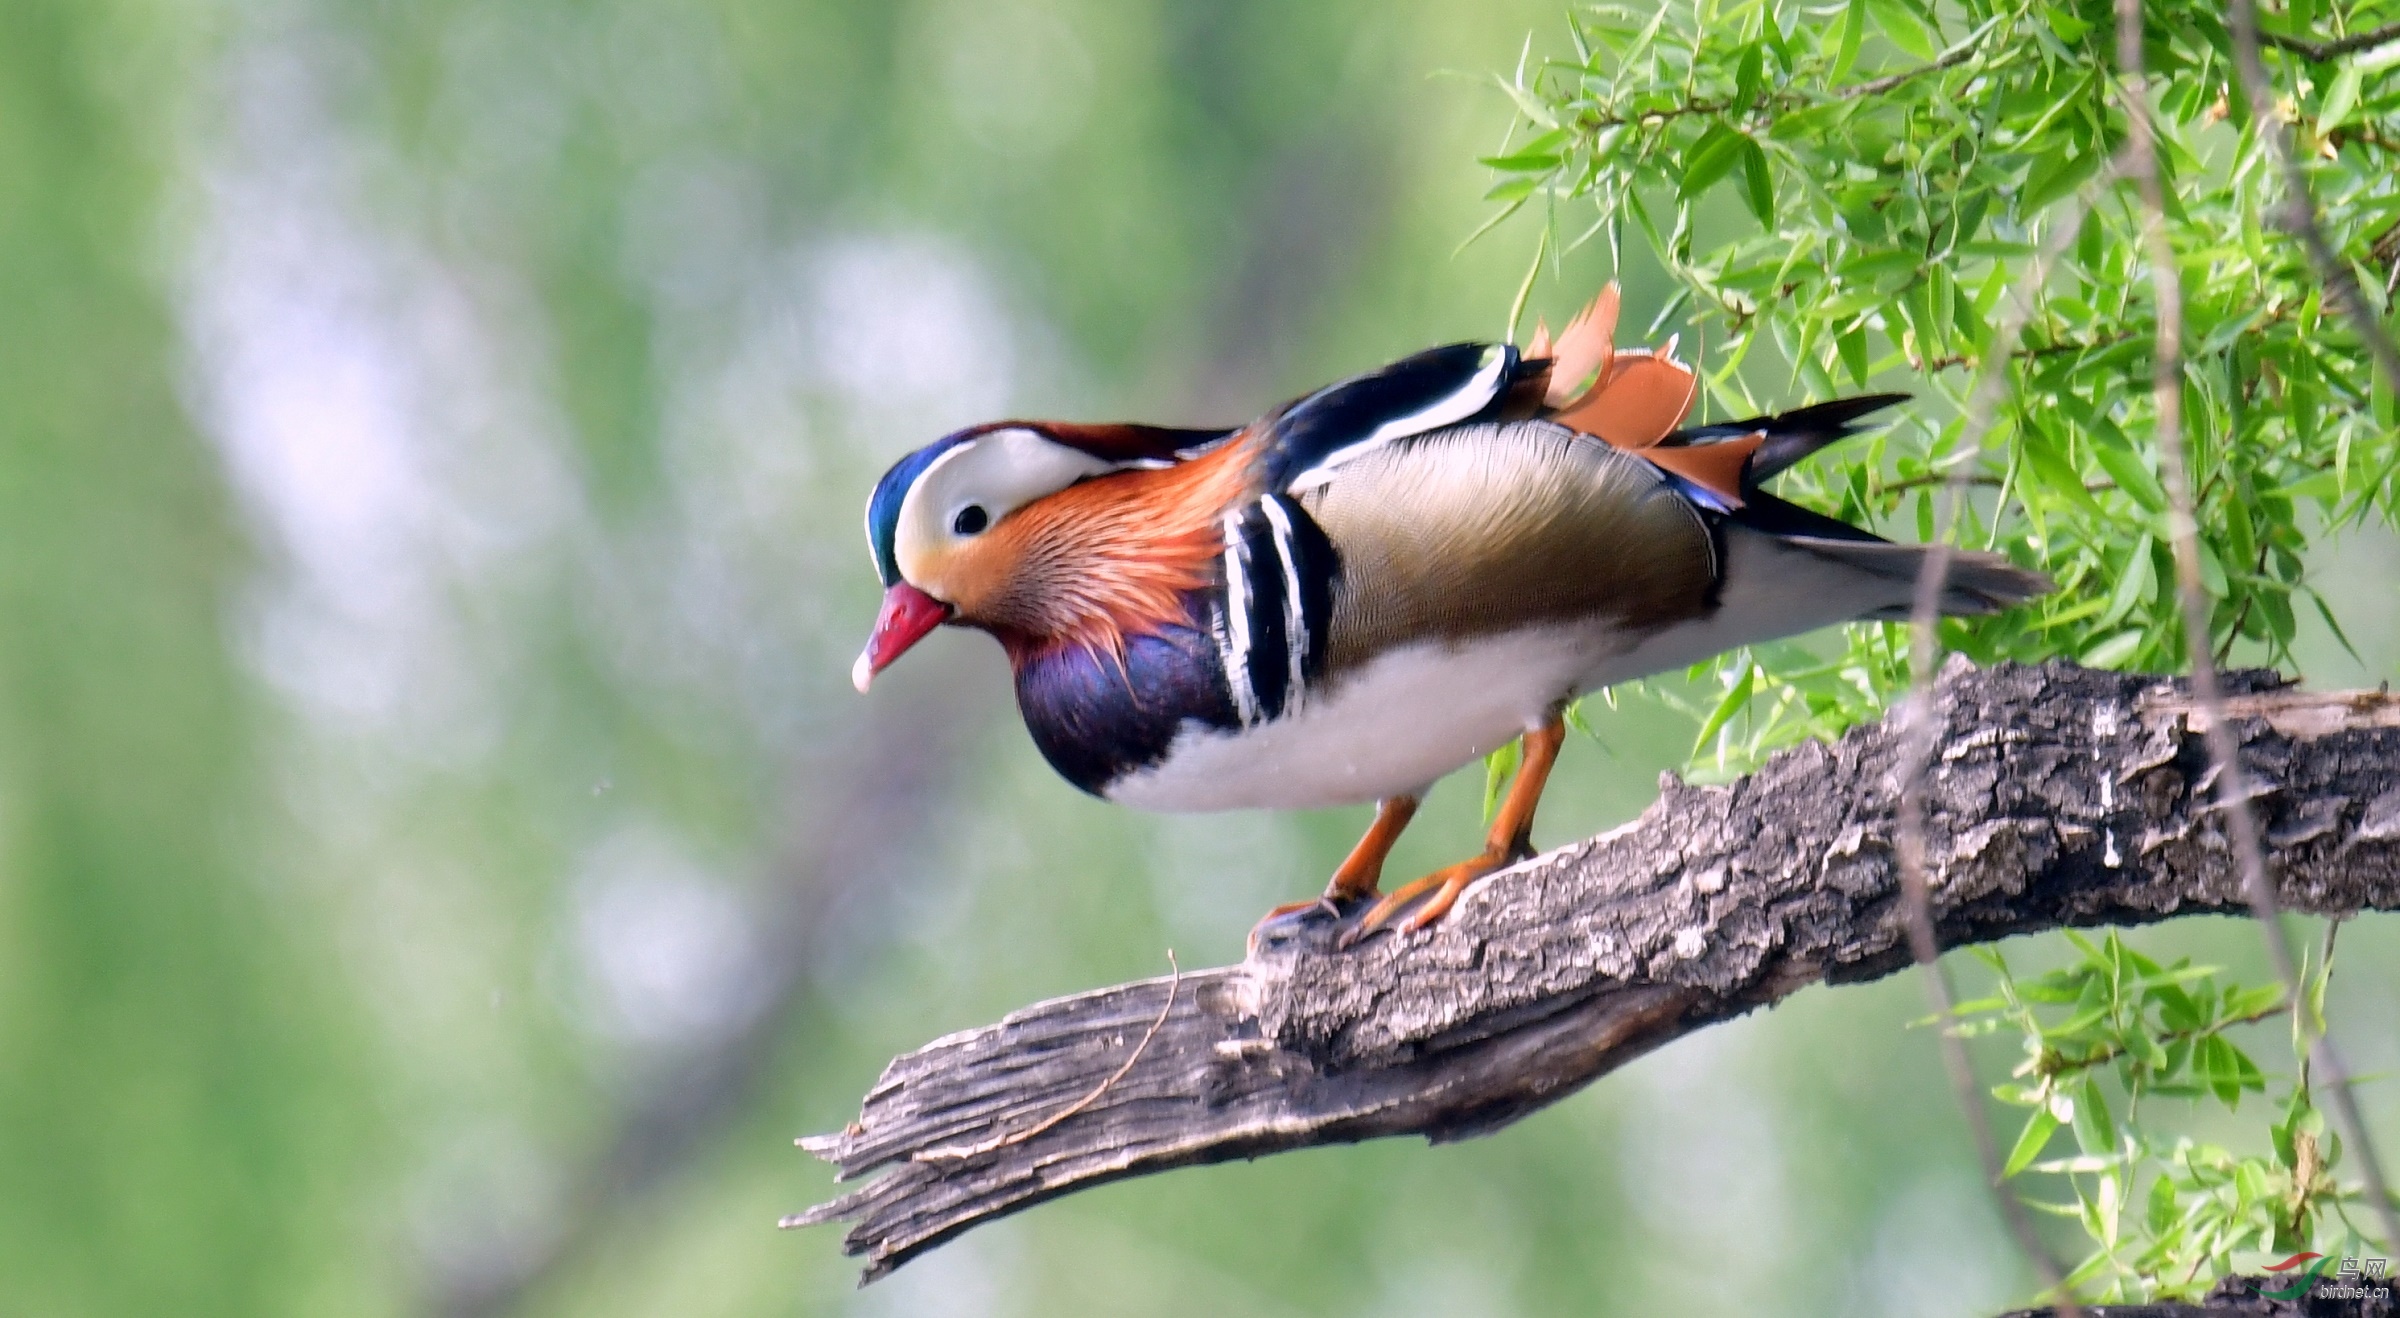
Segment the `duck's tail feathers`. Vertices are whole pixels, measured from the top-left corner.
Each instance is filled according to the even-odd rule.
[[[1908,619],[1928,547],[1879,541],[1858,531],[1840,539],[1778,534],[1734,518],[1716,524],[1723,556],[1714,609],[1698,619],[1665,630],[1636,650],[1589,676],[1587,685],[1596,686],[1654,673],[1672,671],[1746,645],[1796,636],[1845,622]],[[1992,554],[1954,551],[1940,605],[1948,615],[1986,615],[2048,590],[2050,581]]]
[[[1725,519],[1734,526],[1771,536],[1784,550],[1804,553],[1850,570],[1846,575],[1880,580],[1887,586],[1880,603],[1865,602],[1853,616],[1863,619],[1905,621],[1911,616],[1916,582],[1934,546],[1895,543],[1853,525],[1762,492],[1753,492],[1747,502]],[[2054,582],[2043,573],[2021,568],[2000,554],[1952,549],[1948,557],[1941,613],[1957,617],[1995,613],[2056,589]]]
[[[1861,431],[1863,418],[1909,398],[1905,393],[1882,393],[1834,400],[1775,415],[1756,417],[1681,430],[1661,441],[1661,447],[1704,445],[1755,435],[1763,436],[1743,475],[1745,486],[1763,483],[1824,448]]]
[[[1783,536],[1784,545],[1890,583],[1889,601],[1855,615],[1864,620],[1907,621],[1912,615],[1917,583],[1936,547],[1872,541]],[[1999,553],[1953,550],[1948,555],[1939,607],[1944,616],[1975,616],[1993,614],[2054,590],[2055,584],[2047,575],[2020,567]]]

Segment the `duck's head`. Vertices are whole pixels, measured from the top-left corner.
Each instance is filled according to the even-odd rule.
[[[1026,507],[1087,479],[1129,469],[1168,466],[1224,438],[1228,432],[1014,421],[986,424],[953,433],[904,457],[880,478],[867,504],[866,531],[874,563],[886,593],[867,645],[852,668],[853,684],[864,693],[875,675],[941,624],[952,623],[998,630],[1013,625],[1031,606],[1022,569],[1029,546],[1013,519]]]

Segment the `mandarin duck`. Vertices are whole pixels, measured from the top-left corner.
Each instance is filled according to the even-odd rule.
[[[1044,758],[1073,785],[1111,801],[1161,812],[1376,804],[1373,822],[1317,900],[1275,908],[1267,920],[1315,906],[1344,914],[1373,899],[1349,934],[1427,927],[1476,879],[1529,854],[1531,824],[1574,697],[1618,682],[1679,669],[1731,649],[1851,620],[1907,618],[1926,546],[1897,544],[1767,494],[1760,485],[1905,395],[1857,396],[1771,416],[1685,428],[1698,378],[1673,352],[1614,348],[1618,294],[1613,283],[1555,339],[1540,330],[1526,349],[1474,341],[1438,347],[1322,388],[1235,430],[1007,420],[963,428],[902,458],[877,483],[866,510],[867,536],[886,597],[852,676],[858,688],[941,624],[983,629],[1007,650],[1023,719]],[[1479,854],[1385,895],[1378,890],[1385,858],[1432,783],[1521,736],[1524,752]],[[2048,580],[1993,553],[1953,553],[1940,607],[1952,615],[1992,613],[2051,589]]]

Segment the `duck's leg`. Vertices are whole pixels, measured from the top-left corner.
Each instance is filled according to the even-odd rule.
[[[1272,909],[1259,921],[1261,925],[1297,912],[1319,909],[1338,916],[1341,904],[1378,896],[1378,886],[1383,866],[1391,850],[1417,810],[1421,798],[1413,793],[1379,799],[1373,823],[1333,874],[1321,899],[1283,904]]]
[[[1477,856],[1434,872],[1382,898],[1363,918],[1353,937],[1359,937],[1387,925],[1422,894],[1432,891],[1399,928],[1404,933],[1422,929],[1444,916],[1460,894],[1475,880],[1531,854],[1530,835],[1535,812],[1565,735],[1563,717],[1555,711],[1546,723],[1524,735],[1521,765],[1493,820],[1484,850]]]
[[[1378,801],[1376,816],[1369,828],[1331,877],[1323,899],[1337,903],[1377,896],[1382,869],[1390,852],[1418,809],[1420,798],[1414,794],[1391,797]]]

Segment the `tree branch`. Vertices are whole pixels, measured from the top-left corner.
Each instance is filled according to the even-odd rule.
[[[877,1180],[783,1223],[854,1222],[845,1249],[868,1259],[868,1280],[975,1224],[1093,1184],[1177,1167],[1402,1133],[1449,1141],[1495,1130],[1665,1042],[1776,1001],[1811,983],[1867,981],[1910,964],[1894,846],[1900,724],[1890,719],[1779,755],[1756,774],[1720,788],[1663,780],[1661,798],[1635,823],[1534,859],[1484,881],[1430,934],[1333,950],[1335,923],[1308,924],[1235,966],[1143,981],[1040,1004],[894,1060],[845,1131],[800,1142],[850,1178],[883,1169]],[[2130,924],[2249,908],[2210,794],[2209,758],[2182,684],[2059,664],[1979,670],[1954,661],[1936,689],[1942,745],[1924,788],[1925,833],[1939,937],[1945,948],[2071,925]],[[2306,694],[2234,674],[2228,701],[2286,910],[2323,914],[2400,909],[2400,699],[2382,693]]]
[[[2301,56],[2315,62],[2325,62],[2400,40],[2400,22],[2343,38],[2315,41],[2283,34],[2261,31],[2260,38],[2264,43]]]

